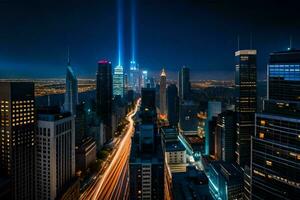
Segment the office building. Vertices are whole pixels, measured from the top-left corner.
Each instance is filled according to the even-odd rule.
[[[0,82],[0,108],[1,106],[0,115],[0,150],[1,148],[0,155],[0,172],[2,176],[8,177],[10,184],[10,195],[6,194],[12,199],[27,199],[29,200],[34,199],[34,194],[35,190],[34,186],[35,174],[35,167],[34,163],[35,155],[35,128],[36,124],[35,117],[35,106],[34,83],[26,82]]]
[[[69,112],[60,112],[59,107],[51,107],[47,108],[43,108],[38,111],[38,125],[36,137],[36,157],[35,161],[36,167],[36,178],[35,182],[36,186],[36,199],[54,199],[63,194],[66,187],[73,179],[75,175],[75,125],[74,116]]]
[[[124,76],[123,67],[121,66],[117,66],[114,68],[113,81],[113,95],[115,96],[119,96],[123,98],[124,94]]]
[[[143,87],[147,87],[148,81],[148,71],[147,70],[143,70],[142,73],[141,86]]]
[[[243,174],[240,167],[230,163],[226,163],[222,161],[215,161],[210,164],[209,169],[210,183],[211,191],[217,199],[228,200],[243,200]]]
[[[112,133],[112,101],[113,97],[112,78],[112,67],[111,62],[110,62],[106,60],[102,60],[98,62],[98,67],[96,81],[96,111],[98,116],[99,116],[105,127],[105,140],[108,141],[113,138]]]
[[[155,101],[156,103],[156,96],[155,89],[153,88],[142,88],[142,96],[141,107],[149,110],[156,110],[156,106]]]
[[[167,88],[167,105],[168,117],[168,121],[170,126],[177,126],[179,121],[179,103],[178,90],[175,84],[169,84]]]
[[[213,199],[209,191],[209,181],[207,177],[203,171],[196,170],[194,166],[188,166],[186,172],[176,173],[175,172],[172,176],[172,196],[174,200],[192,199],[197,200],[211,200]]]
[[[240,50],[235,53],[236,62],[235,69],[235,90],[236,94],[235,107],[237,114],[237,131],[236,129],[237,137],[237,147],[236,152],[237,162],[242,168],[245,165],[249,165],[250,157],[250,139],[254,134],[254,117],[256,110],[256,83],[257,79],[256,58],[256,50]]]
[[[190,96],[190,87],[191,89],[190,82],[190,71],[188,67],[184,66],[183,66],[179,72],[178,80],[179,90],[179,94],[180,100],[188,100]]]
[[[77,78],[71,66],[70,62],[70,58],[68,56],[68,61],[66,75],[66,89],[65,96],[64,109],[66,112],[70,112],[74,115],[76,115],[76,107],[78,103],[78,83]]]
[[[75,154],[76,156],[76,171],[78,171],[79,170],[84,172],[87,168],[88,168],[94,163],[95,163],[97,157],[96,156],[97,151],[96,144],[95,140],[91,137],[88,137],[84,139],[80,145],[76,146]]]
[[[235,112],[227,110],[219,114],[217,118],[216,130],[215,139],[215,145],[216,151],[215,149],[216,154],[215,155],[217,160],[221,160],[225,162],[231,162],[235,161],[235,156],[236,136],[236,120]]]
[[[211,129],[209,128],[214,129],[214,127],[210,127],[209,124],[213,117],[217,117],[222,111],[222,106],[221,102],[217,101],[209,101],[208,103],[207,114],[207,118],[205,124],[205,154],[207,155],[211,154],[209,152],[211,140],[210,142],[210,133],[213,133],[213,130],[209,130]],[[212,143],[214,143],[213,141]]]
[[[129,84],[130,86],[134,91],[135,92],[139,94],[140,94],[141,90],[141,77],[140,70],[136,62],[135,61],[131,61],[130,63],[129,78]]]
[[[287,51],[271,53],[268,66],[268,98],[264,103],[264,112],[256,114],[256,122],[255,135],[252,140],[251,168],[251,197],[253,200],[260,199],[297,199],[300,195],[300,114],[300,51],[294,49]]]
[[[170,127],[161,127],[160,132],[162,140],[162,146],[166,163],[165,163],[168,167],[171,172],[171,173],[186,172],[187,158],[186,150],[184,146],[180,140],[178,139],[179,135],[178,131],[174,128]]]
[[[160,114],[163,116],[165,116],[167,113],[166,96],[166,74],[164,69],[162,69],[162,72],[160,76],[160,96],[159,94],[160,98]]]
[[[199,122],[197,114],[198,114],[198,105],[192,101],[185,101],[181,103],[179,108],[179,125],[180,131],[184,133],[185,134],[192,134],[196,135],[198,132],[198,126]]]

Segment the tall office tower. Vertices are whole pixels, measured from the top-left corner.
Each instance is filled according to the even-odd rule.
[[[136,132],[132,140],[131,150],[129,163],[130,187],[130,200],[143,199],[164,199],[164,160],[163,153],[161,145],[161,136],[157,132],[157,126],[154,120],[146,120],[142,119],[141,124],[137,124],[136,128]],[[142,107],[149,104],[150,99],[145,102],[143,102],[146,99],[142,95],[142,104],[141,115],[143,116],[148,115],[152,106],[148,107]]]
[[[236,133],[236,127],[235,112],[227,110],[219,114],[217,120],[216,133],[215,137],[216,157],[217,160],[221,160],[225,162],[233,162],[234,160],[235,155]]]
[[[104,60],[102,60],[98,62],[98,66],[96,87],[96,108],[97,114],[101,119],[105,127],[105,141],[109,141],[113,137],[112,132],[112,99],[113,95],[112,80],[112,67],[111,62]]]
[[[123,99],[124,93],[124,78],[123,67],[121,66],[117,66],[114,68],[113,83],[113,95],[116,96],[117,96],[117,95],[122,97]]]
[[[29,200],[34,199],[34,181],[35,177],[34,173],[35,165],[34,167],[35,144],[35,107],[34,84],[27,82],[0,82],[0,108],[1,106],[0,115],[0,133],[1,131],[0,140],[0,166],[1,170],[0,171],[1,175],[9,177],[10,181],[10,185],[11,199],[27,199]]]
[[[143,87],[147,87],[148,81],[148,71],[147,70],[143,70],[142,72],[142,76],[141,85]]]
[[[78,82],[75,74],[71,66],[69,57],[68,56],[68,61],[66,75],[66,89],[64,106],[64,110],[68,112],[70,112],[74,115],[76,115],[76,107],[78,103]]]
[[[136,62],[135,61],[131,61],[130,63],[129,78],[129,83],[132,88],[136,93],[140,93],[141,91],[141,82],[140,71],[138,66]]]
[[[222,111],[222,103],[218,101],[210,101],[208,102],[207,117],[205,125],[205,154],[208,155],[209,155],[210,143],[210,133],[213,133],[213,131],[210,131],[209,128],[215,129],[213,128],[215,127],[209,127],[209,123],[212,119],[213,117],[217,117]]]
[[[236,129],[237,137],[237,147],[236,151],[237,157],[237,163],[243,168],[245,164],[249,166],[250,156],[250,150],[251,136],[254,135],[254,118],[256,110],[256,79],[257,75],[256,68],[256,50],[242,50],[235,52],[236,63],[235,70],[235,82],[236,98],[235,107],[237,114],[237,131]]]
[[[38,130],[36,136],[36,150],[37,150],[35,162],[36,166],[36,199],[49,199],[53,200],[58,198],[64,191],[64,190],[75,176],[75,125],[74,116],[67,112],[62,113],[59,108],[53,107],[45,108],[38,111]]]
[[[253,200],[260,199],[298,199],[300,195],[300,104],[300,50],[291,50],[289,51],[271,53],[268,68],[268,98],[264,103],[264,112],[256,114],[256,128],[255,135],[252,140],[251,168],[251,192]]]
[[[179,128],[182,133],[186,135],[196,135],[198,134],[198,130],[199,120],[197,115],[198,113],[198,104],[197,104],[192,101],[186,101],[182,103],[181,102],[179,109]]]
[[[149,80],[149,84],[150,88],[155,88],[155,81],[153,77],[152,76]]]
[[[165,116],[167,113],[166,96],[166,74],[164,69],[162,69],[162,72],[160,76],[160,114]]]
[[[153,88],[142,88],[142,94],[141,111],[140,116],[143,124],[144,123],[156,123],[157,114],[156,113],[156,106],[155,102],[156,96],[155,89]]]
[[[178,90],[176,84],[170,84],[167,88],[167,105],[168,117],[169,125],[172,126],[177,126],[179,121],[179,103]]]
[[[190,96],[190,69],[185,66],[183,66],[180,71],[179,74],[178,78],[179,92],[179,96],[181,100],[188,100]]]

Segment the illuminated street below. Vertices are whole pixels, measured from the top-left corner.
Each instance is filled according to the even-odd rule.
[[[128,160],[130,155],[131,141],[131,137],[134,132],[134,117],[138,110],[141,100],[139,99],[136,104],[134,110],[127,114],[126,118],[129,122],[126,132],[120,136],[117,140],[114,148],[112,152],[105,162],[102,168],[97,175],[95,180],[85,191],[81,196],[80,199],[94,199],[92,200],[101,199],[127,199],[129,190],[128,169]]]

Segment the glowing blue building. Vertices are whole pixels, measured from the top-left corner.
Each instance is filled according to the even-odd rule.
[[[70,112],[74,115],[76,115],[76,107],[78,103],[78,83],[77,78],[74,72],[71,67],[69,56],[68,57],[68,61],[66,75],[66,88],[64,106],[64,111],[66,111]]]
[[[113,95],[116,96],[117,96],[117,95],[122,97],[123,99],[124,93],[124,76],[123,67],[119,65],[114,68],[113,83]]]

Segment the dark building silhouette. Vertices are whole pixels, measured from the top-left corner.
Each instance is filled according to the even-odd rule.
[[[1,131],[0,140],[0,157],[1,175],[5,176],[10,178],[10,183],[11,199],[27,199],[29,200],[34,199],[34,195],[35,165],[34,167],[35,159],[35,127],[36,123],[35,114],[35,106],[34,83],[26,82],[0,82],[0,108],[1,106],[0,115],[0,133]]]
[[[235,106],[237,114],[237,147],[236,151],[237,159],[237,163],[242,167],[249,165],[250,159],[250,139],[253,134],[254,136],[254,118],[256,110],[256,81],[257,77],[256,64],[256,50],[242,50],[235,52],[236,63],[235,68],[235,83],[236,97]]]
[[[179,96],[181,100],[188,100],[190,96],[190,87],[191,89],[190,82],[190,69],[188,67],[184,66],[183,66],[179,72],[178,78],[179,92]]]
[[[235,157],[236,134],[236,127],[235,112],[227,110],[219,114],[217,118],[216,129],[216,136],[215,134],[216,140],[216,150],[217,148],[216,156],[218,160],[221,160],[225,162],[233,162]]]
[[[298,199],[300,195],[300,104],[300,51],[294,50],[271,53],[268,68],[268,98],[264,103],[264,112],[256,114],[256,128],[255,135],[252,139],[251,170],[251,192],[253,200],[262,199]]]
[[[177,126],[179,121],[179,103],[178,90],[176,85],[174,84],[170,84],[167,88],[167,103],[168,117],[169,125],[172,126]]]
[[[105,140],[108,141],[113,138],[112,133],[112,100],[113,96],[112,79],[112,67],[111,62],[104,60],[102,60],[98,62],[98,66],[96,87],[96,110],[97,114],[101,119],[103,123],[105,126],[105,136],[106,136]]]

